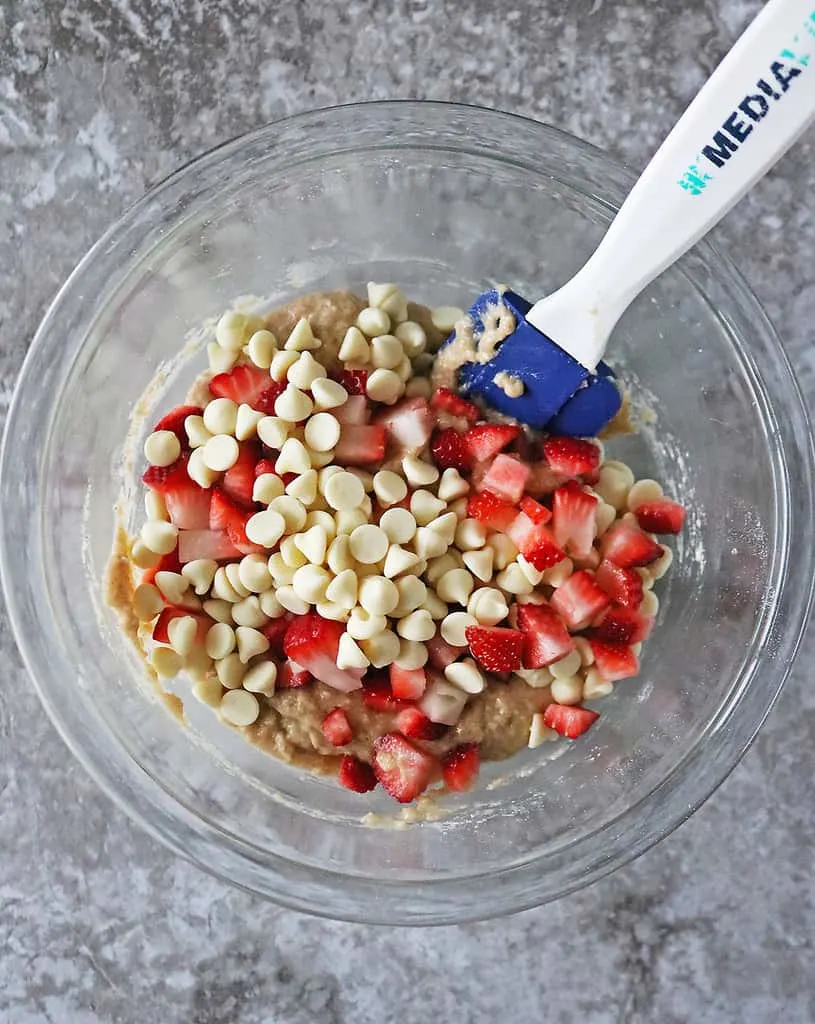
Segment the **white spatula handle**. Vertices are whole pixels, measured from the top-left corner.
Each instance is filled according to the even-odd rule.
[[[606,341],[617,320],[642,289],[700,239],[789,148],[815,116],[815,0],[770,0],[724,59],[661,146],[630,193],[595,254],[568,284],[533,307],[526,318],[592,371],[605,351]]]

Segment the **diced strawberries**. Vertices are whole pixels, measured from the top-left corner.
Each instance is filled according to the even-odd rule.
[[[505,454],[499,454],[493,461],[480,483],[480,490],[488,490],[509,502],[516,503],[520,501],[530,474],[529,467],[518,459]]]
[[[340,635],[345,631],[344,625],[336,621],[324,619],[316,613],[312,612],[294,618],[289,625],[284,640],[284,653],[320,681],[341,691],[349,692],[360,688],[363,669],[343,670],[336,665]]]
[[[393,694],[397,698],[409,700],[418,700],[424,693],[427,681],[424,668],[412,669],[406,669],[392,663],[389,668],[390,676],[390,682]]]
[[[478,407],[449,389],[443,387],[436,390],[431,399],[431,406],[438,412],[443,412],[452,417],[463,419],[473,425],[478,421],[480,413]]]
[[[578,482],[572,481],[555,490],[553,502],[553,528],[555,541],[562,548],[580,557],[586,555],[591,551],[597,528],[596,515],[597,499],[584,491]]]
[[[154,429],[155,431],[164,430],[174,433],[184,449],[189,447],[189,441],[184,424],[187,417],[194,415],[201,415],[203,410],[200,406],[190,405],[182,405],[176,407],[158,421]]]
[[[449,665],[456,661],[462,654],[466,652],[467,648],[463,647],[452,646],[444,640],[440,634],[438,634],[426,642],[430,663],[436,668],[442,671]]]
[[[377,784],[376,776],[371,766],[352,755],[343,755],[338,774],[338,782],[346,788],[354,792],[363,793],[373,790]]]
[[[469,626],[464,631],[471,652],[476,660],[486,669],[491,672],[502,672],[513,671],[521,667],[524,636],[520,631],[503,627]]]
[[[412,801],[426,789],[431,780],[436,769],[436,760],[429,754],[419,749],[398,733],[391,732],[377,738],[373,743],[372,762],[375,776],[387,792],[399,802],[404,803]]]
[[[171,520],[179,529],[206,529],[209,525],[210,503],[210,492],[201,487],[190,478],[187,472],[188,452],[182,452],[179,458],[171,465],[167,467],[149,466],[142,478],[144,483],[163,497]]]
[[[348,466],[375,465],[384,461],[386,446],[386,431],[383,426],[375,425],[359,425],[343,424],[341,428],[340,438],[335,450],[335,459],[338,464]]]
[[[300,688],[312,682],[313,678],[310,672],[299,665],[290,659],[288,659],[280,666],[276,682],[276,689],[293,689]]]
[[[640,613],[633,608],[613,607],[606,611],[599,623],[592,629],[591,636],[602,641],[632,644],[644,641],[649,635],[653,625],[653,619]]]
[[[271,650],[279,654],[283,654],[283,642],[290,623],[295,616],[289,612],[285,612],[282,616],[272,619],[260,629],[269,641]]]
[[[550,604],[564,621],[570,630],[585,629],[610,603],[609,597],[597,584],[592,576],[585,569],[575,573],[563,584],[555,590],[550,600]]]
[[[158,616],[152,632],[152,637],[158,644],[169,644],[170,640],[168,628],[170,623],[176,618],[189,616],[195,619],[197,626],[197,639],[202,645],[205,641],[207,632],[213,621],[206,616],[195,614],[189,610],[172,605],[167,605]]]
[[[482,522],[490,529],[501,532],[506,532],[519,514],[514,506],[488,491],[483,492],[470,496],[468,503],[468,516]]]
[[[404,398],[391,408],[381,412],[376,416],[375,423],[385,428],[388,438],[400,449],[414,451],[423,447],[430,437],[434,424],[434,416],[426,400],[420,397]]]
[[[181,568],[181,563],[179,555],[178,547],[168,554],[161,556],[160,560],[157,565],[150,569],[145,571],[141,579],[142,583],[153,583],[158,572],[166,571],[171,572],[180,572]]]
[[[661,557],[663,548],[640,530],[629,523],[620,521],[614,524],[604,535],[601,542],[601,551],[604,558],[623,568],[632,568],[647,565]]]
[[[360,395],[365,396],[368,376],[368,371],[361,369],[343,369],[338,376],[338,380],[345,388],[349,395]]]
[[[255,478],[262,475],[275,473],[275,466],[276,460],[267,458],[261,458],[256,463],[254,469]]]
[[[617,681],[635,676],[639,670],[639,661],[634,651],[626,644],[601,641],[592,639],[590,642],[597,670],[602,677],[609,681]]]
[[[595,581],[611,598],[618,605],[628,608],[637,608],[641,602],[643,597],[643,581],[639,574],[633,570],[623,568],[607,560],[603,560],[598,567],[595,574]]]
[[[439,739],[447,730],[446,726],[432,721],[417,707],[408,707],[399,711],[396,716],[395,723],[399,732],[409,739],[416,739],[429,741]]]
[[[268,385],[256,400],[253,407],[258,411],[268,415],[273,415],[275,403],[277,399],[285,390],[287,385],[286,381],[281,381],[269,380]]]
[[[685,518],[685,509],[678,503],[665,499],[660,499],[655,501],[644,503],[635,509],[634,513],[641,528],[649,532],[660,534],[678,534],[682,529]]]
[[[363,701],[366,706],[374,710],[384,712],[394,712],[409,706],[409,701],[397,698],[387,677],[383,674],[373,674],[366,677],[362,684],[363,688],[361,695]]]
[[[471,458],[464,439],[464,435],[450,427],[435,432],[432,438],[430,448],[433,460],[440,469],[454,468],[461,471],[466,471],[471,463]]]
[[[345,708],[337,707],[326,714],[321,723],[321,728],[326,740],[334,746],[341,747],[351,742],[353,738],[353,732]]]
[[[469,429],[464,433],[465,444],[473,462],[485,462],[491,459],[520,435],[522,429],[518,426],[507,424],[480,424]]]
[[[543,452],[550,469],[565,476],[575,477],[592,473],[597,470],[600,464],[601,453],[597,445],[592,442],[571,437],[553,436],[546,439],[543,445]]]
[[[590,729],[600,716],[597,712],[581,707],[563,705],[552,703],[545,709],[543,721],[545,725],[568,739],[576,739]]]
[[[478,743],[466,743],[458,746],[445,755],[441,761],[442,777],[444,782],[449,789],[456,791],[466,791],[472,786],[479,773],[480,759]]]
[[[537,525],[545,525],[552,517],[550,510],[530,496],[526,495],[520,500],[520,509]]]
[[[364,394],[349,395],[344,403],[330,410],[332,415],[342,424],[348,424],[361,426],[367,424],[370,416],[370,407],[367,399]]]
[[[242,552],[233,544],[226,531],[198,530],[180,530],[178,536],[178,551],[179,559],[182,564],[198,559],[211,559],[217,561],[241,557]]]
[[[530,669],[548,665],[564,657],[574,649],[574,641],[558,614],[548,605],[520,604],[516,606],[518,627],[523,635],[523,666]]]
[[[253,507],[253,501],[252,497],[255,478],[255,468],[259,455],[256,443],[244,442],[239,445],[239,453],[237,461],[224,475],[221,486],[226,493],[235,501],[248,507]]]
[[[546,526],[536,524],[529,518],[527,514],[522,512],[517,515],[505,532],[525,558],[536,568],[540,571],[544,571],[563,560],[567,555],[560,549]]]
[[[246,533],[246,523],[253,513],[245,509],[232,500],[229,496],[219,489],[215,487],[212,492],[209,519],[209,526],[212,531],[226,531],[229,539],[240,552],[244,554],[264,552],[264,548],[250,541]]]
[[[238,404],[246,404],[256,408],[260,398],[274,386],[277,382],[272,381],[268,372],[252,365],[241,364],[230,371],[213,376],[209,383],[209,390],[213,397],[229,398]],[[283,392],[281,388],[278,394]]]

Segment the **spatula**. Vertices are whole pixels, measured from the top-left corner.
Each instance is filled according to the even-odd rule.
[[[594,254],[568,283],[533,305],[511,291],[483,293],[470,309],[474,338],[469,339],[471,358],[458,370],[458,385],[498,411],[536,428],[583,437],[597,433],[619,411],[621,397],[610,370],[602,361],[611,332],[625,310],[642,290],[705,235],[790,147],[815,117],[815,0],[770,0],[736,43],[665,140],[633,188]],[[445,344],[466,347],[467,339],[454,335]]]

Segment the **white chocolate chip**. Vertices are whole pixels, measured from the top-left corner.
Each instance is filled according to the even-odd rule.
[[[169,647],[158,646],[152,651],[149,657],[150,664],[159,676],[166,678],[171,678],[177,675],[181,671],[182,665],[182,659],[176,651]]]
[[[287,379],[288,369],[295,363],[299,357],[298,351],[288,351],[282,350],[277,352],[273,355],[269,370],[271,378],[279,383]]]
[[[296,387],[303,391],[309,390],[317,379],[326,378],[326,371],[324,366],[314,359],[310,352],[304,351],[289,369],[287,375],[287,380]]]
[[[370,665],[370,661],[352,636],[347,632],[340,635],[337,657],[337,667],[343,670],[356,669],[365,669]]]
[[[598,536],[603,536],[614,522],[617,514],[615,508],[611,505],[600,499],[595,507],[595,517]]]
[[[442,538],[447,546],[453,545],[456,530],[459,520],[455,513],[449,511],[432,520],[427,524],[427,528]],[[454,554],[458,555],[454,548]]]
[[[274,590],[270,589],[260,594],[259,599],[261,609],[265,615],[271,619],[280,618],[286,611],[280,603]]]
[[[286,341],[284,348],[288,351],[300,352],[319,349],[322,343],[314,337],[309,321],[305,318],[301,318],[295,326]]]
[[[304,601],[313,604],[323,600],[326,596],[326,590],[332,578],[328,571],[319,566],[309,564],[296,570],[291,585],[296,595]]]
[[[578,650],[572,650],[571,652],[548,666],[550,672],[555,679],[568,679],[577,673],[581,666],[581,656]]]
[[[293,424],[277,416],[263,416],[258,422],[256,429],[258,435],[265,445],[279,452],[288,437]]]
[[[523,680],[526,684],[532,688],[545,688],[551,685],[553,678],[548,669],[544,667],[532,669],[519,669],[514,673]]]
[[[142,542],[151,550],[161,555],[166,555],[173,551],[176,547],[178,539],[178,529],[174,524],[160,520],[150,520],[143,525],[140,534]]]
[[[188,579],[196,594],[202,596],[208,592],[212,585],[218,566],[217,562],[211,559],[195,559],[185,564],[181,570],[182,575]]]
[[[534,589],[534,585],[530,582],[517,562],[509,564],[505,569],[498,573],[495,579],[496,584],[502,589],[511,594],[518,595],[530,594]]]
[[[282,419],[292,423],[300,422],[308,418],[313,410],[313,403],[311,398],[304,392],[293,385],[289,383],[286,388],[277,398],[274,406],[275,414]]]
[[[219,567],[215,574],[212,586],[212,593],[215,598],[233,604],[241,599],[243,595],[236,590],[232,585],[227,575],[225,567]]]
[[[425,526],[446,510],[446,503],[437,498],[428,490],[419,489],[412,492],[410,503],[410,510],[419,526]]]
[[[350,538],[346,535],[338,535],[331,543],[328,550],[327,559],[327,563],[330,569],[337,575],[348,569],[354,569],[354,561],[350,551]]]
[[[408,357],[414,358],[424,352],[427,346],[427,336],[421,325],[413,321],[406,321],[399,324],[394,331],[395,335],[402,344],[403,350]]]
[[[474,519],[466,518],[457,524],[455,535],[455,546],[462,551],[467,551],[481,549],[486,545],[487,529],[481,521]]]
[[[385,369],[375,369],[368,377],[366,383],[366,394],[371,400],[390,405],[395,403],[404,391],[404,384],[398,375],[391,370]]]
[[[445,679],[468,694],[477,694],[482,692],[485,688],[486,683],[483,675],[473,659],[467,658],[462,661],[453,663],[447,666],[444,671]]]
[[[386,334],[390,331],[391,323],[389,315],[383,310],[369,306],[360,311],[357,320],[357,326],[361,332],[371,338]]]
[[[527,580],[534,586],[540,584],[543,578],[543,572],[526,560],[520,553],[517,557],[517,563]]]
[[[419,557],[426,559],[431,559],[445,554],[449,546],[444,537],[427,527],[419,527],[413,542],[414,550]]]
[[[466,607],[474,586],[473,576],[465,569],[454,569],[445,573],[437,582],[436,591],[440,599],[448,603],[457,603]]]
[[[214,374],[218,374],[230,371],[238,359],[239,351],[230,351],[222,347],[216,342],[209,342],[207,345],[207,352],[209,369]]]
[[[429,562],[424,577],[431,584],[435,585],[442,576],[447,572],[453,569],[459,568],[460,564],[449,551],[441,556],[433,558]]]
[[[232,603],[222,599],[211,599],[203,602],[203,610],[208,616],[218,622],[231,623],[232,619],[231,614]]]
[[[373,338],[371,345],[371,360],[375,368],[395,369],[404,357],[404,352],[401,342],[394,335],[384,334]]]
[[[276,595],[279,602],[286,610],[298,615],[304,614],[308,612],[311,606],[309,602],[305,600],[297,594],[292,585],[279,586],[276,592]],[[291,574],[293,579],[294,573]]]
[[[318,412],[310,417],[306,424],[304,432],[305,441],[308,446],[316,451],[325,452],[335,448],[340,438],[340,425],[337,419],[329,412]]]
[[[262,610],[258,597],[253,594],[236,603],[232,607],[232,616],[234,623],[238,626],[244,626],[259,629],[266,625],[268,618]]]
[[[413,670],[421,668],[426,664],[429,656],[426,644],[419,642],[403,639],[399,640],[399,651],[397,655],[394,659],[394,664],[401,668],[408,670]]]
[[[413,569],[419,564],[420,560],[417,555],[395,544],[391,544],[386,555],[383,570],[383,574],[386,578],[391,579]]]
[[[392,630],[385,629],[369,639],[360,641],[360,645],[372,665],[376,668],[381,668],[391,664],[398,655],[400,648],[400,639]]]
[[[382,283],[368,282],[367,289],[369,306],[384,310],[397,324],[407,319],[407,299],[401,289],[393,283]]]
[[[208,677],[213,667],[212,659],[207,655],[205,650],[198,644],[184,659],[183,666],[188,675],[195,681],[199,681]]]
[[[328,600],[349,611],[354,608],[357,602],[358,588],[358,581],[356,573],[350,568],[342,571],[328,584],[325,595]]]
[[[663,545],[662,548],[662,555],[647,568],[650,574],[654,580],[661,579],[666,573],[671,566],[673,559],[673,550]]]
[[[236,416],[235,435],[239,441],[250,439],[256,435],[258,424],[265,418],[264,414],[255,410],[250,406],[246,404],[241,404],[238,408]]]
[[[493,626],[498,624],[508,617],[509,610],[505,597],[501,592],[491,587],[485,587],[477,590],[471,595],[467,608],[468,612],[475,617],[480,625]]]
[[[259,693],[269,696],[274,693],[277,675],[277,668],[274,662],[270,660],[264,660],[250,667],[243,678],[242,685],[244,690],[253,693]]]
[[[461,498],[448,504],[448,510],[454,513],[459,521],[462,521],[468,517],[468,498]]]
[[[327,410],[341,406],[347,401],[348,395],[347,391],[341,384],[327,378],[318,378],[313,382],[311,389],[315,407],[320,410]]]
[[[463,310],[457,307],[451,306],[442,306],[434,308],[431,312],[431,319],[435,327],[441,332],[445,334],[452,332],[455,326],[456,322],[464,318],[465,314]]]
[[[639,610],[643,616],[654,618],[657,616],[659,609],[659,600],[656,594],[651,590],[645,590]]]
[[[297,544],[297,538],[299,534],[286,536],[279,544],[279,551],[285,563],[293,569],[297,569],[307,564],[309,560],[305,554],[300,550]]]
[[[325,560],[328,546],[328,535],[324,527],[320,525],[315,525],[305,532],[295,535],[293,539],[296,546],[309,562],[315,565],[322,565]]]
[[[555,730],[551,729],[544,724],[544,715],[541,713],[534,713],[532,719],[528,743],[528,749],[536,749],[544,743],[553,741],[558,739],[559,735]]]
[[[356,640],[366,640],[370,639],[387,628],[387,620],[384,615],[372,614],[357,606],[352,611],[347,622],[347,632]]]
[[[642,479],[633,484],[628,493],[626,505],[628,511],[635,512],[640,505],[660,500],[664,495],[663,488],[657,481],[650,479]]]
[[[365,496],[363,485],[355,475],[346,471],[341,471],[329,478],[324,488],[324,496],[331,507],[339,511],[344,511],[356,509],[360,506]]]
[[[205,643],[205,649],[208,656],[217,661],[227,657],[236,647],[236,638],[234,630],[228,623],[219,622],[211,626],[207,633]]]
[[[425,583],[415,575],[408,575],[394,581],[400,596],[399,603],[392,613],[393,617],[401,618],[418,609],[422,606],[427,598],[428,590]]]
[[[231,310],[224,313],[220,318],[216,326],[215,337],[219,345],[226,350],[237,353],[244,346],[247,330],[247,315],[237,311]]]
[[[150,434],[144,442],[144,453],[147,460],[152,466],[161,467],[166,467],[172,464],[179,458],[181,451],[181,445],[175,433],[165,430],[158,430]]]
[[[368,612],[373,615],[389,615],[397,606],[399,602],[399,592],[396,586],[390,579],[375,574],[362,579],[359,584],[358,597],[359,604]]]
[[[439,472],[436,466],[420,459],[414,455],[408,455],[402,459],[402,469],[407,480],[411,486],[415,488],[427,486],[439,479]]]
[[[420,709],[431,721],[451,726],[456,724],[467,702],[468,696],[464,691],[442,679],[434,679],[428,686],[419,705]]]
[[[238,459],[239,453],[239,447],[235,438],[227,434],[217,434],[208,441],[202,449],[197,449],[203,452],[203,461],[205,466],[213,472],[224,472],[230,469]]]
[[[247,597],[250,592],[243,584],[240,578],[240,570],[239,563],[229,563],[224,568],[225,574],[232,588],[240,598]]]
[[[218,474],[212,471],[206,464],[204,460],[204,448],[200,447],[193,450],[187,463],[187,473],[190,478],[201,487],[206,489],[210,488],[218,477]]]
[[[253,333],[245,347],[246,353],[254,364],[262,369],[269,369],[277,349],[277,339],[271,331],[262,329]]]
[[[514,561],[518,554],[518,550],[509,538],[502,534],[498,533],[491,533],[487,539],[487,543],[493,550],[495,555],[494,560],[495,568],[501,570]]]
[[[273,509],[269,509],[256,513],[247,520],[245,529],[246,535],[251,542],[267,548],[272,548],[284,533],[286,528],[286,522],[283,516]],[[282,499],[274,499],[278,502]]]
[[[619,512],[625,510],[628,494],[635,482],[634,474],[626,464],[615,460],[609,460],[601,466],[598,482],[594,485],[594,489],[604,501],[611,505]]]
[[[271,588],[272,580],[268,568],[268,559],[262,554],[255,553],[244,556],[238,566],[238,574],[241,584],[249,591],[253,593],[261,593]]]
[[[389,539],[384,530],[374,524],[366,523],[355,528],[350,536],[350,548],[351,554],[356,561],[362,564],[374,564],[385,558],[389,547]]]
[[[297,499],[289,495],[284,494],[270,502],[269,509],[276,512],[283,517],[286,533],[296,533],[302,530],[306,523],[307,513],[303,504]]]
[[[614,683],[603,678],[596,669],[591,668],[586,672],[581,696],[583,700],[590,700],[599,699],[612,694]]]
[[[474,551],[468,551],[464,553],[463,558],[464,565],[476,578],[482,582],[488,582],[492,577],[495,553],[491,547],[485,547],[480,550]]]
[[[230,690],[230,691],[223,695],[220,706],[220,713],[226,721],[238,727],[247,727],[256,721],[260,712],[260,706],[258,700],[253,694],[241,689]]]
[[[232,653],[220,661],[216,661],[215,670],[221,685],[230,690],[240,687],[246,670],[244,664],[237,653]]]
[[[376,473],[373,479],[373,490],[381,506],[385,508],[403,500],[406,496],[408,491],[407,484],[398,474],[388,470],[383,470]]]
[[[206,428],[212,435],[225,434],[229,435],[234,434],[237,420],[238,405],[229,398],[214,398],[204,407],[203,421]]]
[[[338,353],[339,358],[344,364],[359,366],[368,364],[370,360],[370,348],[367,340],[359,328],[352,326],[346,332]]]
[[[559,704],[568,705],[575,705],[581,702],[583,698],[583,679],[579,676],[573,676],[564,678],[555,678],[551,684],[551,692],[553,700]]]
[[[325,530],[329,543],[335,536],[335,530],[336,526],[335,521],[331,513],[323,510],[314,509],[308,512],[305,525],[308,530],[315,526],[322,526]]]
[[[154,582],[168,603],[178,605],[183,601],[185,592],[189,589],[190,581],[179,573],[168,571],[160,571],[156,573]]]
[[[282,480],[276,474],[270,473],[265,473],[260,475],[254,480],[252,500],[258,503],[269,505],[276,498],[284,494],[284,485]]]
[[[147,518],[151,520],[156,520],[169,521],[169,516],[163,496],[155,491],[149,489],[145,491],[144,502]]]
[[[467,627],[479,625],[478,620],[472,615],[467,612],[453,612],[443,619],[440,626],[440,632],[443,639],[453,646],[462,647],[467,645],[465,631]]]
[[[436,629],[432,616],[424,607],[413,611],[398,620],[397,627],[397,633],[403,638],[417,642],[425,642],[431,639],[435,635]]]
[[[289,437],[283,445],[275,465],[276,473],[281,474],[290,473],[303,474],[312,468],[308,450],[300,440],[294,437]]]
[[[235,631],[236,635],[238,655],[242,663],[246,664],[254,656],[265,653],[269,648],[269,641],[263,633],[252,627],[238,626]]]
[[[381,517],[379,526],[386,534],[391,543],[398,544],[406,544],[415,536],[417,528],[417,522],[412,512],[401,507],[386,510]]]
[[[218,679],[205,678],[196,682],[192,691],[197,700],[204,704],[213,708],[219,708],[223,690],[222,685]]]
[[[543,572],[541,582],[549,586],[556,588],[564,584],[572,574],[574,570],[574,565],[571,559],[566,558]]]
[[[162,596],[157,587],[150,583],[145,583],[140,585],[134,590],[132,603],[135,614],[140,621],[148,621],[154,618],[161,612],[164,603]]]
[[[167,628],[169,641],[174,650],[182,657],[190,653],[196,644],[198,624],[194,616],[180,616],[170,621]]]

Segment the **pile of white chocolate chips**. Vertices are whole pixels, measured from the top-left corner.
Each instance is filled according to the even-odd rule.
[[[608,695],[617,681],[637,674],[640,649],[658,612],[653,583],[667,571],[673,555],[654,534],[680,532],[684,511],[652,480],[637,481],[625,463],[604,460],[600,441],[537,435],[505,421],[493,422],[465,396],[432,384],[432,341],[467,323],[464,312],[448,306],[409,320],[406,297],[394,284],[368,285],[368,302],[352,323],[336,325],[341,342],[323,344],[304,315],[282,339],[260,318],[234,310],[222,315],[208,348],[210,371],[190,393],[199,402],[170,410],[144,442],[147,521],[130,547],[130,562],[140,573],[132,597],[141,643],[159,677],[191,676],[194,695],[251,736],[268,715],[319,714],[300,729],[304,746],[349,788],[363,793],[378,784],[405,803],[438,781],[458,790],[470,787],[478,771],[480,747],[471,710],[499,687],[509,701],[523,680],[527,746],[584,733],[599,715],[583,703]],[[320,687],[321,701],[285,703],[285,694]]]

